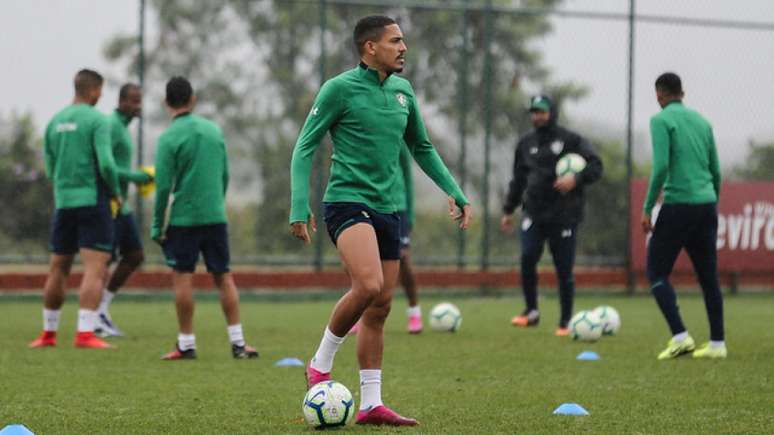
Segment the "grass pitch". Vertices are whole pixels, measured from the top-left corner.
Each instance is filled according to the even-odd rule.
[[[680,360],[660,362],[655,357],[669,339],[667,328],[651,297],[578,297],[576,309],[592,308],[603,303],[617,307],[623,319],[620,334],[588,345],[552,336],[559,306],[555,297],[542,300],[542,323],[528,330],[512,328],[508,319],[522,307],[516,298],[456,298],[465,320],[457,334],[425,332],[418,336],[405,334],[405,300],[397,300],[387,327],[383,393],[385,402],[399,412],[417,418],[422,425],[414,429],[346,427],[343,431],[485,434],[492,433],[558,434],[573,433],[671,433],[678,434],[739,433],[774,433],[774,331],[771,327],[773,296],[746,295],[726,298],[726,318],[729,359],[722,361]],[[274,361],[290,356],[307,360],[316,348],[333,302],[269,302],[246,298],[241,307],[247,340],[261,351],[259,360],[235,361],[231,357],[219,304],[210,298],[198,302],[195,320],[199,357],[197,361],[160,362],[160,354],[172,349],[177,334],[172,300],[139,301],[127,295],[113,304],[113,316],[129,337],[113,340],[120,348],[114,351],[75,350],[72,346],[77,304],[69,299],[64,309],[58,348],[30,351],[25,345],[41,330],[39,299],[0,299],[0,427],[21,422],[37,433],[314,433],[302,422],[301,402],[305,392],[302,368],[273,367]],[[333,378],[348,386],[358,402],[359,390],[353,339],[347,340],[337,356]],[[682,295],[681,308],[690,331],[699,344],[707,340],[708,329],[701,298]],[[564,401],[582,404],[592,415],[585,417],[555,416],[551,412]],[[601,354],[601,361],[575,361],[577,353],[591,349]],[[425,314],[439,298],[422,300]]]

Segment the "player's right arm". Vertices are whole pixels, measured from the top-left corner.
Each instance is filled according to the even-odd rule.
[[[720,165],[716,145],[713,131],[711,127],[709,129],[709,170],[712,176],[713,185],[717,198],[719,202],[722,177],[721,178]]]
[[[54,145],[52,135],[52,123],[48,123],[44,137],[44,158],[45,168],[46,174],[49,179],[53,180],[54,175],[55,161]]]
[[[305,225],[312,215],[309,205],[309,180],[312,167],[314,153],[324,136],[337,121],[343,112],[343,107],[340,89],[335,80],[328,80],[321,88],[314,102],[304,125],[301,130],[293,151],[290,170],[291,182],[291,200],[289,222],[294,236],[308,242],[309,236]]]
[[[523,195],[527,182],[527,169],[523,162],[523,158],[521,155],[523,147],[521,139],[517,144],[514,154],[514,162],[512,168],[512,178],[508,185],[508,189],[503,206],[503,215],[501,219],[501,231],[505,233],[511,233],[514,227],[513,222],[513,214],[516,208],[521,205]]]
[[[407,146],[403,143],[399,158],[399,163],[404,183],[406,205],[406,216],[408,220],[408,227],[410,231],[412,229],[415,217],[414,212],[414,191],[413,184],[412,161],[411,155]]]
[[[650,215],[666,179],[668,171],[670,154],[670,146],[668,125],[661,117],[655,116],[651,119],[650,126],[653,152],[652,163],[652,170],[646,198],[643,209],[645,214]]]
[[[119,183],[118,173],[113,155],[111,144],[110,127],[108,118],[100,114],[95,120],[93,132],[93,142],[98,162],[97,166],[101,177],[103,179],[111,193],[111,197],[120,198],[121,194]]]
[[[151,239],[158,242],[162,242],[164,237],[164,232],[166,224],[167,208],[174,178],[174,156],[172,145],[166,141],[164,135],[158,141],[155,163],[155,171],[156,194],[152,221],[151,226]]]

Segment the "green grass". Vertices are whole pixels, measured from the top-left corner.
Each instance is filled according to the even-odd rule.
[[[580,309],[606,303],[618,308],[624,322],[620,334],[593,344],[583,344],[552,336],[558,305],[554,297],[542,301],[543,322],[535,329],[517,330],[508,321],[521,305],[515,298],[454,298],[465,319],[457,334],[424,333],[416,337],[403,333],[405,301],[398,300],[387,328],[383,393],[386,404],[421,421],[419,429],[378,429],[349,426],[345,431],[487,434],[492,433],[610,433],[741,434],[774,433],[774,334],[771,329],[773,296],[748,295],[725,299],[729,357],[726,361],[679,360],[659,362],[655,358],[670,336],[653,300],[646,297],[580,297],[575,306]],[[196,323],[199,360],[163,363],[158,356],[172,348],[176,333],[174,307],[169,300],[136,301],[125,297],[114,304],[113,316],[130,336],[114,341],[121,347],[115,351],[76,351],[71,345],[77,306],[70,300],[65,306],[58,349],[28,350],[25,345],[40,331],[40,301],[28,299],[0,299],[0,426],[21,422],[37,433],[314,433],[302,422],[300,406],[305,391],[302,368],[276,368],[271,364],[286,355],[307,359],[316,347],[333,301],[291,302],[244,301],[241,308],[247,339],[261,350],[259,360],[236,361],[231,358],[219,305],[210,299],[197,304]],[[697,343],[707,340],[707,324],[700,297],[683,295],[680,308]],[[337,356],[334,377],[359,395],[353,339],[346,342]],[[563,402],[578,402],[592,414],[587,417],[553,416],[552,411]],[[574,357],[584,349],[599,352],[602,361],[580,363]],[[439,299],[424,300],[425,313]]]

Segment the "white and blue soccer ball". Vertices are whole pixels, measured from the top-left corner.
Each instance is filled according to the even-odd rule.
[[[557,177],[560,177],[569,174],[576,174],[582,171],[586,167],[587,163],[585,159],[580,155],[576,153],[568,153],[561,157],[557,162],[555,169]]]
[[[569,325],[570,335],[574,340],[587,341],[596,341],[602,336],[603,330],[603,325],[598,314],[594,311],[584,310],[575,314],[571,319]]]
[[[621,324],[621,319],[617,310],[610,306],[606,305],[601,305],[594,309],[594,311],[597,315],[602,323],[603,335],[615,335],[619,331]]]
[[[351,419],[355,412],[353,397],[350,391],[341,383],[334,381],[324,381],[311,387],[304,398],[302,408],[305,420],[308,424],[317,428],[323,428],[343,426],[347,424]]]
[[[460,328],[462,321],[461,311],[453,304],[448,302],[445,302],[435,305],[430,312],[429,325],[432,330],[442,332],[455,332]]]

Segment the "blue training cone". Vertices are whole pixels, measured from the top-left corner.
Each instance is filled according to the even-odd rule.
[[[303,361],[297,358],[289,357],[285,357],[287,358],[280,359],[279,361],[275,362],[274,366],[280,367],[281,366],[296,366],[303,367],[304,365]]]
[[[583,407],[575,403],[563,403],[555,410],[553,412],[554,415],[567,415],[584,416],[591,415]]]
[[[594,361],[599,360],[601,359],[599,355],[595,352],[593,351],[584,351],[577,355],[576,359],[578,360],[589,361]]]
[[[0,435],[33,435],[35,434],[25,426],[21,424],[11,424],[13,425],[8,425],[1,430],[0,431]]]

